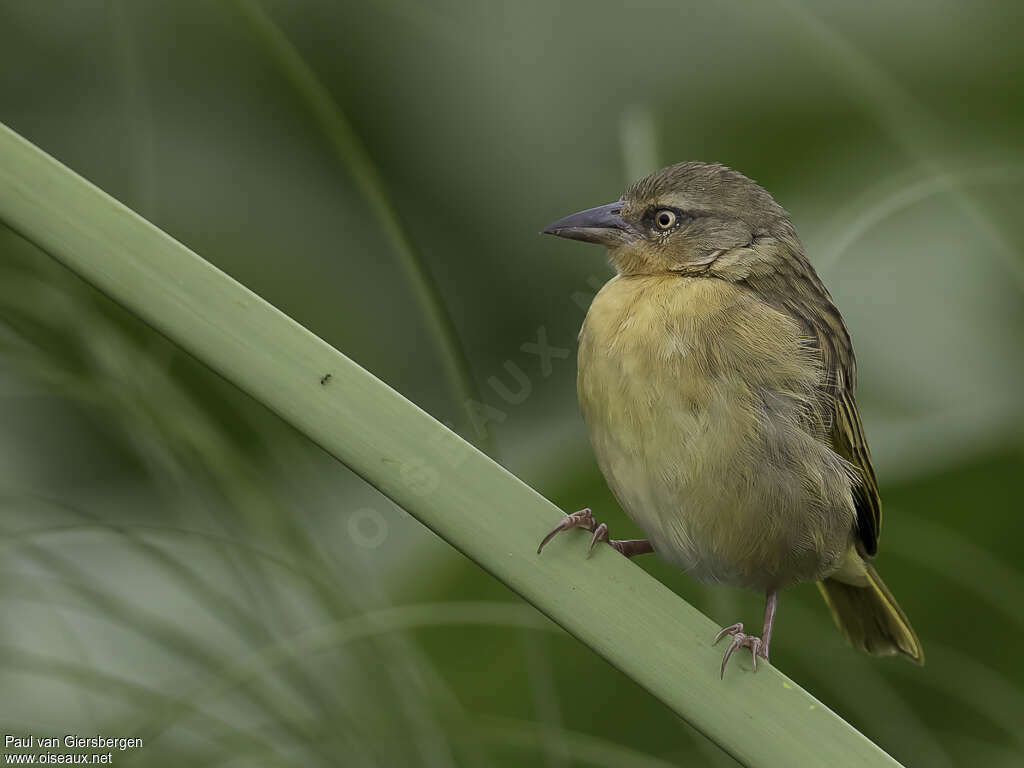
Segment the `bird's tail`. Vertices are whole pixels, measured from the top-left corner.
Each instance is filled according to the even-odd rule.
[[[872,566],[866,562],[867,586],[855,586],[830,578],[818,584],[820,590],[838,627],[854,646],[871,654],[879,656],[901,654],[919,665],[924,663],[923,649],[907,618],[891,593]]]

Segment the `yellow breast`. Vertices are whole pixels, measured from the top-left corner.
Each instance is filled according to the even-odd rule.
[[[797,322],[737,284],[715,279],[669,275],[615,277],[600,290],[591,307],[580,335],[578,397],[599,466],[624,509],[645,532],[660,556],[702,577],[759,588],[809,578],[833,566],[847,546],[853,518],[847,469],[815,432],[814,419],[824,378],[818,354],[802,337]]]

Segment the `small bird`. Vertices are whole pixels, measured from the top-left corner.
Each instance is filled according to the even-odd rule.
[[[786,211],[759,184],[720,163],[686,162],[664,168],[630,185],[620,200],[568,216],[548,226],[543,233],[605,246],[616,273],[594,297],[579,336],[577,396],[598,464],[613,494],[647,539],[615,541],[587,508],[566,516],[542,541],[539,550],[559,532],[580,527],[592,532],[590,547],[603,540],[627,557],[651,552],[702,580],[744,587],[767,595],[762,635],[747,634],[741,621],[723,628],[712,642],[731,636],[720,670],[739,647],[750,648],[755,671],[758,658],[768,660],[779,591],[802,582],[816,581],[835,621],[853,645],[874,655],[900,654],[921,665],[924,653],[909,621],[868,560],[877,553],[881,515],[877,483],[855,399],[855,357],[846,324],[808,259]]]

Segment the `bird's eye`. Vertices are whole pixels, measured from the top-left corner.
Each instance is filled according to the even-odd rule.
[[[669,230],[676,224],[677,216],[675,212],[667,209],[664,209],[657,212],[654,218],[655,223],[658,229],[663,230]]]

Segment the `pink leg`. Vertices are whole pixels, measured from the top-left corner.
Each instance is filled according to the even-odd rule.
[[[762,636],[762,647],[764,658],[769,661],[769,649],[777,605],[777,592],[772,592],[767,595]]]
[[[653,553],[653,547],[649,540],[643,539],[634,539],[632,540],[609,540],[609,544],[620,553],[627,557],[632,557],[636,555]]]
[[[769,660],[769,649],[777,605],[777,593],[773,591],[767,595],[762,637],[745,634],[743,623],[737,623],[723,628],[715,637],[713,645],[718,643],[725,635],[732,635],[732,640],[724,655],[721,667],[721,674],[723,678],[726,665],[733,652],[740,647],[749,647],[752,653],[754,670],[757,670],[757,660],[759,656],[767,661]]]

